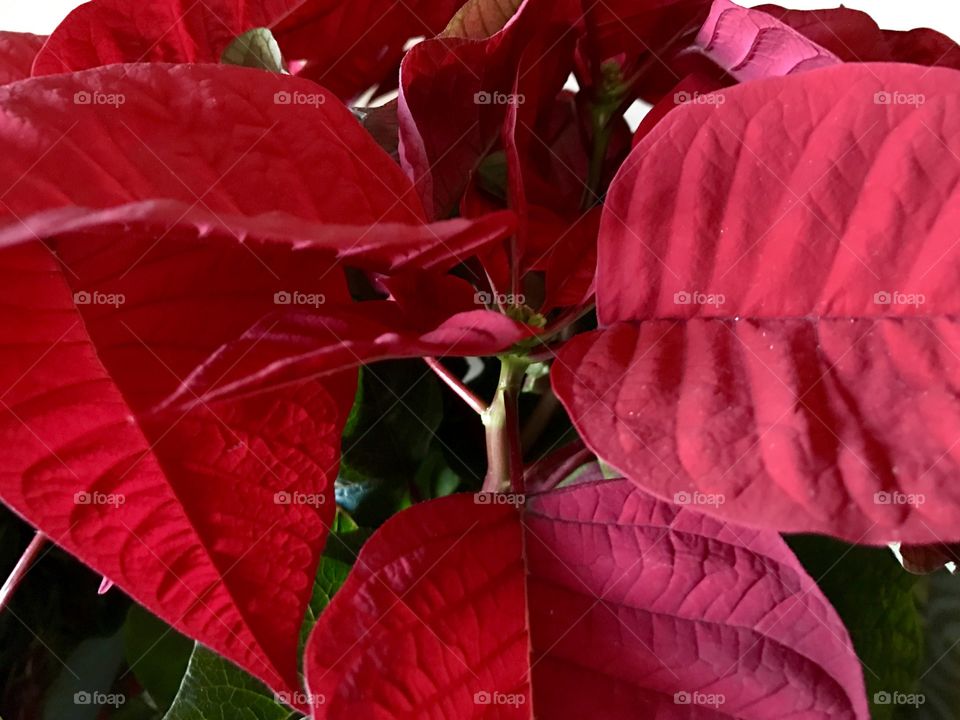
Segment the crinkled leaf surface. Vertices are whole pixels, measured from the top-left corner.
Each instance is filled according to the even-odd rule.
[[[848,637],[838,617],[776,533],[745,530],[656,500],[624,480],[586,483],[528,499],[525,508],[477,503],[472,495],[457,495],[418,505],[389,521],[365,546],[346,584],[320,619],[307,646],[304,671],[316,718],[530,718],[532,714],[557,720],[568,718],[781,718],[793,713],[808,718],[868,718],[861,674]]]
[[[9,154],[0,168],[4,221],[0,251],[0,324],[6,341],[0,352],[2,467],[0,496],[15,511],[169,623],[285,693],[298,690],[296,641],[332,510],[341,429],[353,399],[354,373],[292,384],[268,395],[196,403],[181,413],[157,409],[210,354],[293,302],[344,304],[350,301],[336,259],[355,250],[371,223],[390,221],[383,231],[408,228],[421,238],[414,245],[365,246],[377,263],[396,264],[429,250],[417,202],[406,203],[411,185],[342,106],[311,83],[238,67],[143,65],[113,67],[22,82],[0,89],[0,137]],[[313,106],[273,101],[280,92],[316,93]]]
[[[771,15],[739,6],[729,0],[714,0],[709,16],[696,38],[696,45],[701,52],[739,81],[782,75],[814,69],[840,63],[840,59]]]
[[[882,543],[896,538],[918,543],[960,539],[960,489],[957,484],[960,411],[954,388],[960,369],[956,329],[960,174],[960,73],[909,65],[850,65],[742,85],[722,92],[725,103],[684,107],[668,115],[636,148],[611,188],[601,228],[598,291],[599,331],[577,337],[562,350],[552,372],[554,387],[586,442],[599,456],[663,498],[699,491],[723,500],[701,506],[702,511],[753,526],[831,534],[857,542]]]
[[[36,55],[45,41],[46,37],[28,33],[8,32],[0,31],[0,85],[30,77],[32,64]]]

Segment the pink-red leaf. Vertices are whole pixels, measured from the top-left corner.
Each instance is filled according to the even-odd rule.
[[[664,498],[697,491],[722,500],[702,506],[703,511],[751,526],[828,533],[854,541],[880,543],[895,539],[918,543],[960,540],[960,495],[955,480],[960,468],[960,408],[953,388],[960,377],[960,347],[957,334],[960,214],[960,72],[909,65],[846,65],[722,90],[723,103],[687,106],[670,114],[634,150],[610,191],[601,228],[597,302],[602,330],[573,340],[560,354],[552,373],[554,387],[590,448],[635,481]]]
[[[525,507],[479,503],[472,495],[458,495],[415,507],[390,520],[365,546],[349,579],[319,620],[306,648],[305,671],[316,720],[355,718],[552,718],[742,718],[756,720],[788,717],[866,719],[868,715],[860,667],[843,624],[777,534],[742,529],[658,501],[623,480],[586,483],[528,498]]]
[[[785,75],[840,63],[840,59],[832,53],[816,44],[771,15],[739,6],[729,0],[714,0],[709,16],[696,38],[696,47],[730,75],[740,81]]]

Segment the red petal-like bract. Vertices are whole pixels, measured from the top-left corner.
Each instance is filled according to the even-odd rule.
[[[456,206],[471,175],[499,137],[509,105],[551,104],[571,70],[574,35],[570,26],[572,0],[525,0],[504,28],[488,38],[439,37],[427,40],[411,49],[401,65],[399,108],[401,162],[415,183],[430,218],[446,218]],[[538,84],[527,83],[519,96],[515,95],[518,78],[537,72]],[[438,111],[438,98],[443,98],[442,111]]]
[[[829,50],[846,62],[905,62],[931,66],[942,66],[960,69],[960,46],[944,34],[925,28],[903,31],[882,30],[867,13],[844,7],[808,11],[787,9],[774,5],[761,5],[753,9],[767,13],[792,27],[821,46]]]
[[[31,67],[38,52],[45,41],[47,37],[26,33],[8,32],[0,31],[0,85],[27,78],[31,73]]]
[[[929,543],[960,540],[960,408],[954,388],[960,379],[960,332],[957,327],[960,217],[960,72],[894,64],[848,64],[788,77],[752,82],[721,92],[724,103],[684,107],[670,114],[637,146],[611,187],[601,227],[597,284],[600,331],[574,338],[560,353],[552,373],[554,387],[590,448],[637,483],[664,498],[701,494],[720,499],[701,510],[749,526],[832,534],[852,541]]]
[[[743,529],[656,500],[624,480],[587,483],[527,498],[526,507],[477,503],[473,496],[458,495],[414,507],[391,520],[365,545],[349,579],[320,619],[308,643],[304,665],[315,720],[425,718],[631,718],[858,719],[868,718],[861,669],[840,619],[776,533]]]
[[[700,51],[738,81],[785,75],[840,63],[836,56],[770,15],[739,6],[729,0],[715,0],[707,19],[697,36],[696,43]]]
[[[218,62],[223,51],[234,38],[255,27],[272,28],[286,60],[307,61],[298,74],[317,80],[342,97],[355,96],[397,70],[405,42],[414,37],[435,34],[442,29],[460,5],[459,0],[414,0],[408,3],[389,0],[200,0],[191,3],[176,0],[93,0],[73,10],[51,36],[37,60],[33,73],[38,75],[85,69],[113,63],[134,62]]]
[[[297,691],[297,636],[332,513],[342,427],[353,399],[354,373],[346,372],[321,382],[303,381],[264,395],[199,402],[176,414],[160,407],[213,352],[291,305],[347,304],[349,299],[339,261],[383,271],[425,266],[443,271],[486,242],[501,242],[514,226],[508,214],[427,226],[409,181],[337,100],[309,81],[229,66],[146,65],[110,67],[19,82],[0,89],[0,141],[6,153],[0,167],[0,440],[0,495],[8,506],[163,619],[283,691]],[[261,348],[251,348],[244,361],[256,363]]]

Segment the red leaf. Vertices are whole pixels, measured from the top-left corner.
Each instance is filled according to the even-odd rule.
[[[738,6],[729,0],[714,0],[709,16],[695,39],[699,50],[737,80],[742,81],[801,72],[840,63],[840,59],[824,48],[817,45],[771,15]]]
[[[7,32],[0,31],[0,85],[1,85],[30,77],[33,60],[47,37],[27,33]]]
[[[260,393],[377,360],[405,357],[442,356],[478,356],[495,354],[532,335],[533,330],[499,313],[480,309],[465,310],[452,308],[443,301],[443,289],[450,283],[459,283],[472,294],[466,283],[455,278],[433,277],[428,281],[432,287],[419,286],[417,302],[376,301],[310,309],[293,309],[266,317],[237,339],[224,344],[186,380],[185,385],[163,403],[168,411],[191,407],[198,402],[253,393]]]
[[[406,3],[383,0],[348,2],[341,0],[243,0],[236,2],[219,0],[185,3],[178,0],[94,0],[73,10],[54,32],[37,59],[34,74],[50,74],[123,62],[219,62],[222,52],[234,38],[255,27],[272,27],[285,59],[307,62],[297,73],[323,83],[341,97],[351,97],[363,91],[397,68],[405,43],[412,37],[439,33],[459,6],[459,0],[417,0]]]
[[[380,270],[428,267],[442,270],[457,262],[457,254],[500,240],[513,229],[508,215],[425,226],[410,183],[339,102],[310,82],[235,67],[150,65],[113,67],[19,82],[0,89],[0,140],[9,161],[0,165],[0,328],[6,341],[0,349],[0,497],[17,513],[168,622],[284,692],[297,692],[297,638],[331,515],[342,425],[353,400],[353,372],[302,382],[259,396],[198,402],[176,415],[160,407],[217,348],[234,341],[275,312],[292,291],[334,305],[350,302],[337,259]],[[312,104],[274,102],[278,92],[311,96]],[[256,347],[245,360],[263,359]]]
[[[960,457],[955,444],[960,408],[953,390],[960,372],[954,316],[960,309],[956,285],[960,262],[955,246],[960,227],[955,196],[960,178],[960,73],[911,65],[850,65],[753,83],[722,91],[725,104],[688,106],[671,113],[634,150],[611,189],[601,228],[597,302],[602,331],[575,338],[560,354],[552,373],[554,387],[588,445],[601,457],[662,498],[695,491],[721,496],[726,501],[702,510],[743,524],[802,532],[821,532],[860,542],[881,543],[897,538],[916,543],[960,540],[960,499],[955,490]]]
[[[316,720],[445,717],[551,718],[730,717],[777,720],[793,713],[806,718],[868,718],[861,670],[844,626],[777,534],[745,530],[660,502],[620,480],[584,484],[530,498],[520,511],[507,505],[477,504],[473,496],[458,495],[414,507],[391,520],[366,544],[350,577],[320,619],[306,647],[305,672]]]
[[[276,27],[274,32],[284,53],[292,59],[307,59],[307,64],[299,74],[321,83],[344,98],[354,96],[375,84],[396,86],[400,63],[408,40],[420,37],[431,37],[441,31],[462,4],[462,0],[312,0],[306,0],[298,9]]]
[[[960,69],[960,47],[948,37],[930,29],[917,29],[904,32],[900,31],[882,30],[868,14],[845,7],[809,11],[785,9],[776,5],[762,5],[755,8],[777,18],[847,62],[907,62],[931,66],[946,66]]]
[[[400,123],[400,158],[415,183],[430,218],[445,218],[456,207],[473,171],[499,138],[509,105],[538,105],[553,101],[569,74],[574,36],[569,26],[571,0],[526,0],[503,29],[485,40],[443,37],[427,40],[412,48],[402,63],[398,116]],[[536,69],[538,82],[515,94],[516,79]]]

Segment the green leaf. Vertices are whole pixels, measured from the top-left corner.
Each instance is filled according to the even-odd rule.
[[[846,625],[863,666],[873,720],[891,720],[897,705],[873,702],[878,693],[909,695],[915,692],[924,648],[922,620],[914,591],[918,577],[905,572],[889,549],[850,545],[824,537],[812,536],[795,536],[788,539],[789,544],[831,602]]]
[[[161,711],[168,709],[176,696],[190,659],[194,643],[140,606],[133,603],[129,609],[124,627],[124,640],[126,660],[133,673]]]
[[[285,720],[300,717],[300,714],[277,702],[273,693],[262,683],[220,656],[197,643],[191,657],[180,691],[164,720]]]
[[[270,30],[266,28],[254,28],[235,38],[222,54],[220,63],[265,70],[276,73],[284,73],[282,57],[279,47]]]
[[[273,692],[258,680],[220,656],[196,643],[176,699],[163,720],[291,720],[302,716],[280,702]],[[356,525],[348,515],[338,511],[328,541],[328,545],[315,578],[313,591],[300,632],[300,651],[321,613],[345,581],[361,544],[371,533]]]
[[[341,468],[337,483],[337,502],[348,509],[362,525],[374,527],[410,503],[409,492],[421,465],[427,458],[433,438],[443,416],[442,397],[438,383],[423,363],[418,361],[389,361],[361,368],[356,399],[343,435]]]

